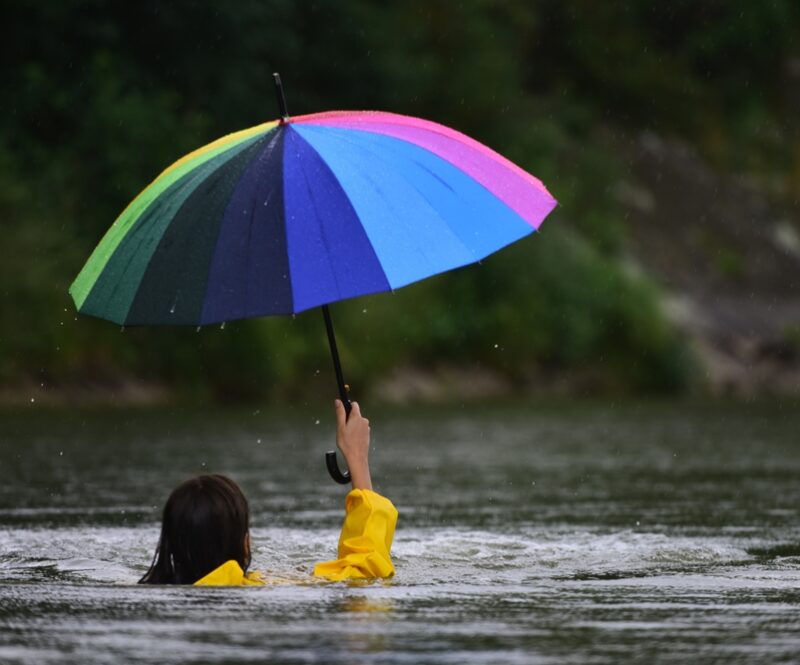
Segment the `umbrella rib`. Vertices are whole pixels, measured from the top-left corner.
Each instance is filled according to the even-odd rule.
[[[321,222],[321,218],[319,214],[319,210],[304,163],[301,161],[300,166],[302,171],[307,191],[315,212],[315,218],[325,250],[325,256],[335,283],[336,290],[338,299],[342,297],[342,292],[337,273],[334,268],[334,264],[330,255],[330,247],[324,225]],[[324,160],[310,144],[309,148],[317,154],[320,160],[324,163]],[[345,197],[349,198],[342,187]],[[287,246],[288,244],[288,233],[287,235]]]
[[[140,278],[146,273],[166,229],[191,195],[202,183],[210,173],[215,173],[248,146],[261,140],[257,135],[227,148],[183,174],[164,191],[147,203],[130,223],[130,227],[120,238],[117,244],[109,252],[86,294],[81,306],[90,305],[88,313],[94,308],[91,304],[93,297],[97,295],[96,289],[104,282],[103,276],[110,267],[121,268],[120,275],[126,275],[150,237],[152,224],[161,223],[155,220],[163,214],[157,212],[158,208],[164,206],[168,198],[176,196],[185,198],[176,208],[158,237],[153,241],[154,246],[142,267]],[[103,309],[116,299],[126,280],[117,279],[109,290],[102,295]],[[124,315],[112,317],[115,322],[125,325],[138,289],[138,285],[133,291],[128,302],[124,304]],[[100,252],[108,237],[108,232],[94,252],[93,256]],[[219,160],[219,164],[209,173],[203,173],[214,160]],[[125,262],[121,265],[117,263],[122,249],[124,249]],[[81,272],[87,270],[92,257]],[[141,199],[147,188],[136,199]]]
[[[70,287],[70,292],[79,308],[83,306],[94,287],[95,283],[124,238],[135,226],[140,217],[146,213],[154,202],[160,198],[172,186],[209,161],[226,153],[270,130],[275,123],[267,123],[231,134],[198,149],[176,161],[158,176],[134,198],[117,218],[98,244],[87,262]],[[185,171],[177,176],[181,169]]]
[[[249,308],[250,298],[250,290],[251,252],[247,251],[245,255],[245,275],[244,312],[245,316],[250,316]],[[259,198],[257,188],[253,192],[253,199],[250,203],[250,211],[249,220],[247,226],[247,242],[246,247],[250,248],[253,231],[253,227],[256,217],[257,203]],[[272,137],[263,150],[256,154],[250,164],[251,167],[253,162],[257,162],[266,152],[265,161],[267,164],[272,157],[275,142],[278,136],[278,132]]]
[[[207,296],[208,285],[210,281],[211,263],[209,260],[204,277],[203,297],[201,301],[200,311],[198,315],[198,324],[202,319],[203,304]],[[216,239],[213,244],[213,249],[210,255],[213,257],[217,247],[227,209],[230,204],[230,198],[223,209],[222,216],[218,223]],[[245,172],[250,168],[261,152],[261,148],[253,150],[253,156],[242,165],[241,173]],[[272,132],[261,137],[253,146],[264,142],[268,143],[275,138],[268,138]],[[214,177],[221,169],[228,165],[226,163],[209,175],[209,179]],[[190,268],[190,266],[184,266],[184,275]],[[188,199],[183,205],[188,205]],[[248,234],[251,228],[248,225]]]
[[[417,250],[420,255],[426,262],[431,269],[435,269],[435,264],[422,245],[417,242],[407,225],[403,220],[403,216],[396,213],[390,201],[383,193],[383,189],[377,181],[372,178],[368,172],[364,172],[359,174],[374,187],[373,188],[378,195],[384,202],[386,210],[390,211],[393,218],[404,227],[407,232],[406,236],[412,239]],[[334,137],[341,140],[357,148],[363,149],[361,145],[348,140],[345,137],[339,136]],[[437,211],[433,209],[428,200],[422,197],[426,204],[436,215],[440,217]],[[403,179],[413,190],[419,194],[418,190],[414,187],[404,178]],[[364,149],[370,156],[375,156],[374,152]],[[343,190],[347,196],[347,190],[342,186]],[[393,284],[392,289],[397,288]],[[382,159],[380,163],[384,163]]]
[[[262,194],[257,187],[251,193],[251,198],[246,206],[245,210],[249,211],[249,217],[246,223],[246,234],[247,238],[243,272],[245,276],[241,315],[226,319],[246,318],[262,315],[258,308],[259,302],[254,306],[251,302],[251,271],[261,257],[254,257],[250,249],[254,231],[259,222],[259,212],[267,206],[258,205]],[[283,128],[279,127],[275,132],[263,137],[265,145],[258,149],[242,170],[243,175],[253,169],[261,168],[257,163],[260,159],[265,166],[270,164],[273,160],[281,158],[280,154],[276,153],[276,146],[280,140]],[[223,225],[233,204],[234,196],[232,195],[226,207],[220,227],[217,242],[223,233]],[[275,190],[268,192],[267,202],[270,202]],[[211,279],[210,274],[207,278],[207,283]],[[218,249],[218,244],[214,251],[215,255]],[[210,266],[209,271],[213,270]]]
[[[461,133],[428,121],[421,124],[397,122],[394,118],[408,119],[406,115],[387,114],[392,118],[377,119],[377,123],[366,122],[356,117],[342,118],[342,124],[321,122],[318,126],[308,121],[307,126],[336,129],[350,133],[360,133],[384,138],[388,137],[414,146],[448,163],[469,177],[512,210],[536,230],[547,213],[540,215],[542,206],[537,205],[533,210],[518,209],[520,202],[515,205],[507,198],[508,190],[491,183],[491,177],[486,182],[483,177],[487,161],[504,171],[504,180],[510,180],[517,184],[513,188],[534,186],[540,196],[556,202],[541,181],[492,149]],[[458,159],[451,154],[443,154],[425,143],[429,139],[442,141],[447,149],[459,152]],[[402,135],[406,129],[418,133],[421,137],[410,137]]]
[[[185,207],[189,205],[193,194],[205,184],[210,182],[238,156],[244,151],[252,149],[259,144],[267,140],[268,134],[257,138],[246,147],[232,155],[227,159],[221,162],[210,172],[202,175],[200,182],[191,188],[192,190],[180,205],[172,216],[171,220],[165,229],[165,235],[169,227],[179,216]],[[162,234],[155,249],[153,251],[141,276],[146,275],[149,268],[156,256],[158,249],[158,245],[163,240],[164,234]],[[190,269],[190,265],[183,264],[181,268],[183,275]],[[259,155],[259,150],[255,150],[255,155],[247,162],[248,166]],[[189,172],[196,177],[199,175],[197,170]],[[184,184],[188,187],[190,183],[188,178]],[[131,307],[135,299],[135,295],[131,302]],[[130,312],[130,306],[127,313],[126,318]],[[206,275],[206,283],[208,280],[208,275]]]
[[[412,146],[447,164],[464,175],[515,216],[518,217],[535,231],[536,227],[532,225],[516,210],[501,197],[484,184],[466,172],[456,163],[425,146],[402,138],[367,129],[351,129],[347,130],[388,139]],[[429,199],[411,182],[402,173],[398,174],[426,201],[448,228],[452,230],[454,235],[477,262],[486,255],[477,253],[462,241],[455,231],[453,225],[445,218],[439,212],[431,203]],[[439,181],[444,186],[452,191],[452,187],[437,174],[416,159],[408,158],[417,166]],[[450,140],[455,140],[443,132],[432,129],[425,129],[421,131],[430,131]],[[515,167],[516,172],[522,169],[500,155],[496,155],[504,162]],[[468,147],[475,149],[472,144],[482,145],[468,137],[464,137],[469,140]],[[366,150],[375,155],[380,154],[365,147],[361,146]],[[342,135],[343,140],[347,140],[346,136]],[[527,174],[531,178],[535,178]]]
[[[391,169],[391,165],[387,164],[381,153],[352,140],[344,132],[336,135],[336,138],[350,145],[367,153],[390,169],[399,177],[424,201],[427,206],[442,222],[459,245],[476,261],[480,259],[471,248],[467,246],[454,230],[452,224],[446,220],[424,193],[401,172],[395,169]],[[452,188],[429,170],[418,162],[412,159],[413,163],[427,172],[452,191]],[[376,191],[380,192],[384,201],[388,202],[377,182],[367,173],[363,176],[376,187]],[[457,169],[458,167],[440,157],[433,152],[415,144],[411,144],[416,148],[420,149],[449,164]],[[417,244],[421,255],[423,255],[431,266],[436,265],[424,250],[421,244]],[[393,215],[397,219],[402,220],[401,215]],[[375,132],[363,132],[375,135]],[[393,209],[388,204],[387,209]],[[486,191],[494,197],[493,193]],[[400,139],[393,139],[399,141]]]
[[[122,274],[126,274],[136,258],[138,253],[149,238],[148,231],[149,226],[156,223],[156,217],[146,216],[152,207],[163,205],[163,201],[160,197],[152,201],[148,206],[126,236],[125,240],[138,243],[136,249],[128,253]],[[176,183],[176,187],[172,191],[173,193],[183,189],[195,190],[199,185],[193,182],[197,177],[197,171],[191,171]],[[130,300],[125,309],[125,315],[120,323],[127,326],[127,320],[138,289],[138,284]],[[124,280],[120,279],[116,281],[106,300],[112,301],[119,291],[120,287],[124,284]],[[161,239],[163,232],[141,272],[143,277],[146,272],[156,252]],[[176,210],[170,219],[174,219],[185,203],[185,200]],[[138,222],[144,217],[145,222]]]
[[[374,122],[401,128],[411,127],[422,132],[427,132],[473,149],[505,168],[550,196],[549,192],[540,179],[533,175],[511,160],[489,146],[482,143],[460,131],[426,119],[383,111],[330,111],[293,117],[293,123],[315,125],[317,120],[322,121],[316,126],[331,126],[377,134],[382,133],[368,127]],[[348,123],[357,123],[364,126],[357,128],[353,127]],[[335,120],[343,120],[348,125],[338,125]],[[324,122],[330,118],[332,123]]]

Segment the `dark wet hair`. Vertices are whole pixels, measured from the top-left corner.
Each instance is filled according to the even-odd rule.
[[[249,546],[246,542],[249,530],[249,510],[247,500],[237,484],[225,475],[214,474],[198,476],[185,481],[172,492],[164,507],[160,538],[152,564],[139,583],[160,584],[192,584],[229,560],[235,560],[245,572],[250,564]]]

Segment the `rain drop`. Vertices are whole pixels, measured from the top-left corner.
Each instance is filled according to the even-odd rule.
[[[220,330],[224,330],[225,328],[226,322],[222,322],[220,326]]]
[[[319,425],[320,424],[320,420],[318,419],[315,420],[315,425]]]
[[[201,326],[197,326],[195,331],[199,333],[201,329]]]

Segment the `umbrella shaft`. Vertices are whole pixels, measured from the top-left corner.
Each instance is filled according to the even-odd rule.
[[[337,347],[332,321],[328,305],[322,305],[322,309],[328,337],[340,397],[343,403],[347,413],[349,415],[351,409],[351,405],[348,392],[348,386],[345,384]]]

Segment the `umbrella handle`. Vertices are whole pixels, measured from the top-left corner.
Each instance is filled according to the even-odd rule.
[[[342,472],[338,466],[337,455],[335,451],[328,451],[325,456],[326,465],[331,478],[336,482],[340,484],[348,484],[351,480],[349,471]]]
[[[340,484],[346,484],[352,481],[349,471],[341,471],[338,464],[337,455],[336,451],[328,451],[325,456],[326,465],[329,474],[334,481]],[[350,401],[345,392],[343,402],[347,417],[351,413],[352,406]]]

